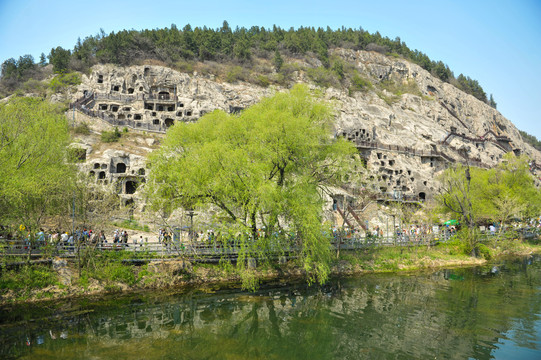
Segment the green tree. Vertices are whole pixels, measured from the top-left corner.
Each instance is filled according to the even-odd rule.
[[[273,63],[276,71],[279,72],[281,69],[283,65],[284,61],[278,50],[275,50],[274,58],[273,59]]]
[[[475,199],[476,191],[472,191],[472,177],[474,180],[473,189],[479,188],[478,183],[483,183],[478,176],[472,176],[471,169],[458,164],[456,167],[449,168],[444,172],[440,178],[441,185],[440,192],[437,198],[442,207],[442,211],[453,214],[453,217],[457,218],[465,228],[461,234],[464,234],[464,240],[467,244],[467,248],[471,255],[475,256],[478,254],[479,240],[479,234],[475,231],[476,225],[480,218],[479,206],[483,206]]]
[[[329,239],[322,225],[322,197],[328,186],[336,184],[348,171],[355,148],[343,139],[332,139],[329,122],[332,117],[330,108],[319,99],[313,98],[305,86],[297,86],[287,93],[279,93],[246,110],[237,116],[218,111],[205,115],[195,124],[178,124],[170,129],[162,147],[149,158],[151,171],[147,185],[147,193],[155,208],[170,210],[181,207],[186,209],[196,207],[221,209],[215,217],[225,225],[223,231],[248,235],[240,238],[242,250],[237,266],[243,267],[243,260],[247,255],[264,257],[266,247],[273,236],[288,233],[294,234],[299,257],[311,281],[325,281],[329,273]],[[266,230],[264,236],[258,236],[258,229],[263,225]]]
[[[15,59],[11,58],[6,60],[2,63],[1,73],[2,79],[12,78],[16,78],[18,76],[17,69],[17,63]]]
[[[493,94],[490,94],[489,103],[489,105],[495,109],[497,109],[497,104],[495,100],[494,99]]]
[[[19,78],[24,79],[22,78],[27,78],[31,71],[35,69],[35,65],[33,56],[29,55],[20,56],[17,62],[17,69],[19,77]]]
[[[46,216],[66,213],[66,196],[70,196],[75,169],[66,162],[66,151],[70,138],[66,119],[58,108],[42,100],[30,98],[16,98],[9,102],[0,104],[0,166],[2,170],[0,174],[0,222],[17,226],[22,224],[32,239]]]
[[[49,61],[53,66],[53,71],[57,73],[64,72],[68,70],[71,54],[70,50],[66,50],[59,46],[59,47],[51,49],[51,51],[48,57]]]
[[[452,214],[469,228],[468,239],[471,251],[475,254],[478,244],[475,228],[478,224],[496,221],[504,224],[514,217],[532,217],[537,216],[541,210],[541,191],[536,188],[528,166],[528,160],[525,156],[517,157],[509,153],[497,167],[492,169],[466,168],[461,165],[447,169],[440,178],[442,185],[438,199],[443,211]]]
[[[40,56],[39,66],[40,65],[42,67],[47,65],[47,60],[46,55],[42,52]]]

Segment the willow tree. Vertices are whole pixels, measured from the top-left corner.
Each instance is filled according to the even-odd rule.
[[[452,214],[468,227],[471,250],[475,254],[478,243],[478,237],[475,229],[477,225],[489,222],[498,222],[504,226],[512,217],[533,217],[538,215],[541,210],[541,191],[535,187],[533,178],[529,171],[528,160],[525,156],[517,157],[510,153],[506,155],[501,163],[496,167],[488,170],[477,168],[466,168],[460,164],[445,171],[440,178],[441,186],[438,199],[443,211]]]
[[[211,207],[219,209],[217,216],[227,229],[247,236],[241,236],[242,249],[258,249],[263,252],[270,238],[287,233],[295,237],[298,255],[311,281],[325,281],[329,272],[330,250],[328,233],[322,226],[323,199],[328,186],[337,185],[341,177],[348,173],[355,150],[351,143],[332,137],[331,126],[332,112],[330,106],[319,98],[313,96],[305,86],[297,86],[286,93],[278,93],[245,110],[239,115],[231,115],[221,111],[215,111],[204,116],[196,124],[177,124],[170,129],[161,148],[150,157],[150,174],[146,189],[150,199],[155,208],[167,209],[200,207],[204,209]],[[266,228],[263,236],[257,234],[260,227]],[[240,260],[249,253],[241,251]]]
[[[73,184],[74,168],[67,163],[66,151],[70,138],[67,120],[59,108],[41,99],[29,98],[17,98],[0,105],[0,224],[5,225],[14,225],[30,234],[31,240],[47,216],[68,212],[69,206],[66,197],[71,198],[71,188]]]

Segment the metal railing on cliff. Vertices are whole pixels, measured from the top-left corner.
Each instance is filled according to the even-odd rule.
[[[448,163],[453,163],[458,162],[443,152],[435,150],[421,150],[406,146],[396,145],[383,144],[376,141],[371,141],[355,140],[355,144],[357,147],[369,149],[380,150],[394,151],[403,153],[415,156],[424,157],[439,157],[445,159]],[[473,159],[469,158],[458,152],[465,159],[464,164],[481,168],[489,168],[489,166],[483,163],[478,159]]]

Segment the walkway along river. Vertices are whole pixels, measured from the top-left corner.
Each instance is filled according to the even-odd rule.
[[[72,244],[62,244],[46,247],[37,243],[32,247],[26,241],[2,240],[3,251],[0,255],[5,258],[16,257],[29,254],[34,257],[50,259],[54,256],[72,258],[76,257],[77,253],[89,249],[97,251],[118,251],[131,252],[135,254],[144,252],[156,256],[180,256],[196,262],[216,262],[222,259],[235,260],[241,250],[238,242],[234,241],[224,243],[217,241],[178,242],[173,241],[169,244],[159,243],[132,243],[122,244],[116,243],[94,244],[81,243],[77,246]],[[330,245],[333,250],[354,250],[372,247],[385,246],[426,246],[448,241],[452,234],[448,232],[443,232],[439,234],[430,234],[419,236],[411,236],[405,235],[390,237],[364,237],[352,236],[336,237]],[[293,242],[280,239],[270,239],[269,251],[276,256],[287,256],[296,252],[297,248]],[[540,229],[534,228],[523,228],[518,236],[528,239],[539,236]],[[507,234],[492,234],[488,232],[481,236],[481,241],[498,240]]]

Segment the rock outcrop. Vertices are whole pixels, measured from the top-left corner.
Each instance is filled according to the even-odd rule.
[[[335,135],[345,137],[356,144],[374,179],[373,184],[379,192],[396,197],[404,194],[423,199],[431,196],[437,187],[435,175],[453,163],[460,162],[471,166],[490,167],[497,165],[505,153],[526,154],[536,162],[541,164],[541,154],[523,141],[516,127],[496,110],[449,84],[441,81],[420,67],[407,61],[373,52],[338,49],[335,54],[354,66],[358,72],[375,84],[377,90],[352,93],[346,89],[327,88],[323,94],[336,110]],[[165,67],[145,65],[122,68],[110,65],[96,65],[89,76],[84,76],[77,95],[79,109],[97,121],[152,132],[163,132],[176,122],[191,122],[208,112],[219,109],[232,113],[241,111],[277,90],[246,83],[219,83],[209,76],[181,73]],[[119,193],[129,195],[137,190],[132,186],[145,180],[144,156],[111,150],[87,157],[88,171],[96,176],[97,181],[120,181]],[[389,83],[407,87],[408,93],[400,94],[389,92],[384,85]],[[306,79],[301,70],[297,75],[297,81]]]

